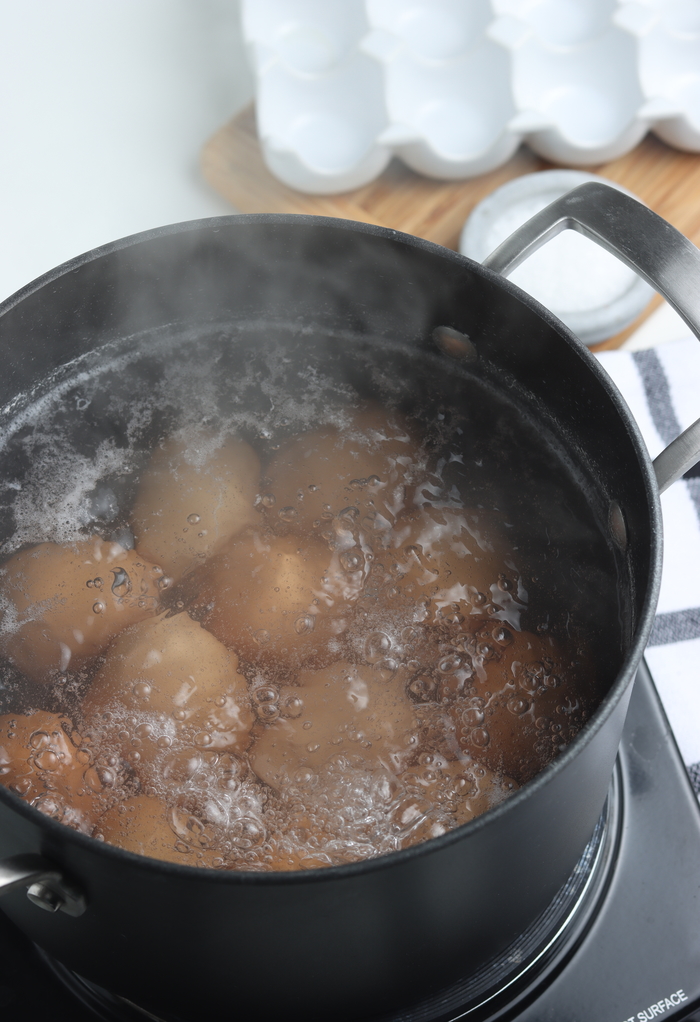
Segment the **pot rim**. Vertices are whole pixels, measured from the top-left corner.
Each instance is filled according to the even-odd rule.
[[[111,254],[155,239],[202,230],[217,231],[242,224],[301,224],[362,233],[401,243],[447,259],[500,286],[548,324],[575,353],[602,386],[624,424],[637,455],[649,511],[651,553],[648,585],[633,641],[616,678],[589,721],[563,752],[515,793],[495,807],[444,834],[404,849],[337,866],[281,872],[219,870],[170,862],[127,851],[77,831],[45,815],[0,784],[0,801],[35,825],[40,824],[47,835],[58,840],[58,846],[74,843],[78,848],[158,874],[195,878],[204,882],[272,886],[330,882],[351,877],[359,873],[390,868],[458,842],[514,810],[546,786],[578,756],[611,716],[633,679],[642,658],[653,623],[659,593],[663,552],[663,531],[659,494],[652,464],[639,429],[617,387],[588,348],[554,314],[511,281],[458,252],[416,236],[374,224],[310,214],[259,214],[226,215],[179,222],[133,234],[77,255],[34,279],[0,303],[0,319],[31,295],[69,273]],[[55,841],[50,852],[55,855]]]

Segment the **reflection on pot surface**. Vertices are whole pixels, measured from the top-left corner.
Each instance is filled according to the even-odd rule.
[[[247,326],[198,337],[163,335],[57,385],[13,422],[2,437],[3,500],[11,514],[0,577],[4,667],[0,735],[0,781],[44,813],[94,837],[155,858],[222,869],[283,871],[336,865],[392,852],[442,834],[496,805],[551,762],[579,732],[614,676],[620,652],[614,554],[598,512],[550,441],[543,444],[516,405],[494,394],[465,366],[457,402],[438,378],[440,355],[372,348],[366,338]]]

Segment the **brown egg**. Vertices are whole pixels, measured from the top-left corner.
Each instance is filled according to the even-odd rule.
[[[101,733],[130,760],[137,770],[139,762],[148,761],[169,749],[175,740],[180,744],[187,739],[202,748],[242,751],[247,747],[253,718],[245,680],[238,672],[238,658],[205,629],[186,614],[182,613],[171,617],[162,616],[144,621],[121,633],[109,649],[104,664],[94,679],[83,701],[82,712],[97,734]]]
[[[156,449],[148,466],[142,474],[132,517],[132,526],[138,551],[145,557],[161,564],[167,574],[177,580],[191,566],[202,562],[246,526],[258,520],[253,503],[259,490],[260,468],[258,456],[246,441],[231,438],[215,448],[212,437],[205,437],[198,444],[169,440]]]
[[[137,796],[123,801],[100,817],[93,832],[93,836],[131,852],[166,861],[186,865],[198,865],[198,860],[192,847],[180,840],[171,826],[172,810],[165,802],[156,797]]]
[[[303,539],[293,535],[282,537],[260,530],[248,530],[193,575],[190,585],[197,591],[195,616],[224,644],[252,662],[277,663],[279,669],[288,671],[304,664],[321,666],[339,658],[342,649],[338,638],[347,628],[347,616],[361,584],[361,578],[346,574],[339,565],[338,554],[317,538]]]
[[[302,705],[294,708],[295,716],[282,718],[267,726],[250,750],[249,757],[255,773],[268,784],[281,790],[301,771],[316,771],[336,754],[350,754],[374,765],[380,762],[388,769],[396,771],[411,748],[414,720],[412,708],[403,685],[385,681],[372,667],[340,662],[325,670],[301,672],[295,692]]]
[[[133,550],[127,551],[118,544],[95,538],[71,546],[46,543],[16,553],[0,570],[0,596],[6,604],[3,619],[2,647],[21,671],[34,682],[52,681],[52,673],[78,668],[105,648],[113,637],[125,627],[151,616],[156,612],[163,575],[161,568],[145,560]]]
[[[358,410],[350,412],[347,425],[342,428],[326,426],[296,436],[283,445],[267,467],[266,476],[269,481],[263,500],[267,507],[266,514],[306,533],[310,532],[316,522],[320,523],[349,506],[357,507],[364,516],[377,514],[391,524],[407,504],[407,493],[424,467],[423,452],[410,433],[403,416],[382,409],[378,404],[370,403]]]
[[[0,717],[0,782],[44,813],[74,828],[89,832],[96,818],[105,807],[98,796],[105,787],[99,777],[89,749],[84,746],[69,718],[44,711],[38,711],[30,715],[8,714]],[[112,771],[111,782],[116,782],[117,772]]]
[[[404,596],[424,604],[426,619],[434,623],[488,613],[489,609],[500,611],[506,607],[514,626],[519,624],[519,614],[523,606],[518,597],[520,575],[514,567],[503,537],[499,535],[493,522],[486,523],[484,513],[452,508],[439,509],[428,506],[410,513],[397,523],[392,535],[392,548],[385,557],[393,583]]]
[[[476,694],[451,705],[450,712],[457,728],[459,742],[464,751],[496,772],[504,773],[520,783],[527,781],[547,765],[576,735],[587,718],[588,708],[582,693],[591,688],[585,677],[586,667],[570,658],[553,638],[490,624],[488,628],[492,635],[481,634],[476,640],[473,661],[476,670],[472,679]]]

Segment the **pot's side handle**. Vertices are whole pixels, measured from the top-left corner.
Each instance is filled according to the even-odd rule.
[[[0,860],[0,897],[13,890],[23,887],[27,888],[27,897],[36,905],[48,911],[54,912],[59,910],[71,916],[81,916],[86,908],[85,899],[80,891],[74,887],[50,861],[37,854],[23,854]]]
[[[687,323],[693,333],[700,339],[700,251],[676,229],[640,202],[615,188],[599,182],[589,182],[579,186],[552,203],[520,227],[486,258],[483,265],[505,276],[549,240],[567,229],[575,230],[598,244],[632,268],[658,291]],[[664,491],[700,459],[700,418],[670,444],[653,462],[660,493]]]

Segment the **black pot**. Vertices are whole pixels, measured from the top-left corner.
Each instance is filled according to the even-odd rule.
[[[535,532],[555,511],[563,485],[591,530],[568,541],[575,556],[595,531],[599,547],[582,590],[573,586],[568,568],[556,578],[558,600],[575,599],[600,637],[600,656],[606,691],[597,712],[572,744],[543,772],[500,806],[461,828],[408,850],[351,865],[293,874],[223,873],[154,861],[105,845],[48,819],[0,786],[0,853],[7,888],[34,886],[34,902],[62,904],[64,911],[44,912],[19,888],[6,896],[2,909],[32,940],[73,971],[153,1011],[193,1020],[238,1014],[261,1018],[288,1011],[293,1003],[307,1019],[351,1019],[398,1008],[489,962],[544,910],[570,875],[595,827],[606,799],[631,688],[653,618],[660,576],[661,526],[657,483],[638,430],[612,384],[586,349],[546,310],[494,272],[438,246],[382,228],[310,216],[239,216],[181,224],[120,241],[66,263],[5,302],[0,312],[3,363],[0,398],[3,407],[63,377],[123,339],[161,329],[205,331],[212,325],[265,321],[271,333],[293,327],[291,345],[302,351],[312,326],[330,366],[344,359],[342,338],[354,338],[391,372],[406,401],[426,404],[429,414],[474,392],[508,410],[500,421],[521,424],[522,436],[497,440],[505,460],[558,465],[561,478],[524,473],[523,484],[542,485],[550,498],[531,491],[525,502]],[[571,196],[589,192],[581,214],[559,205],[550,222],[567,225],[603,203],[633,229],[667,231],[661,220],[622,194],[587,184]],[[444,325],[471,338],[472,345],[457,338],[452,352],[469,356],[461,362],[436,348],[432,332]],[[697,252],[673,231],[675,250],[700,263]]]

